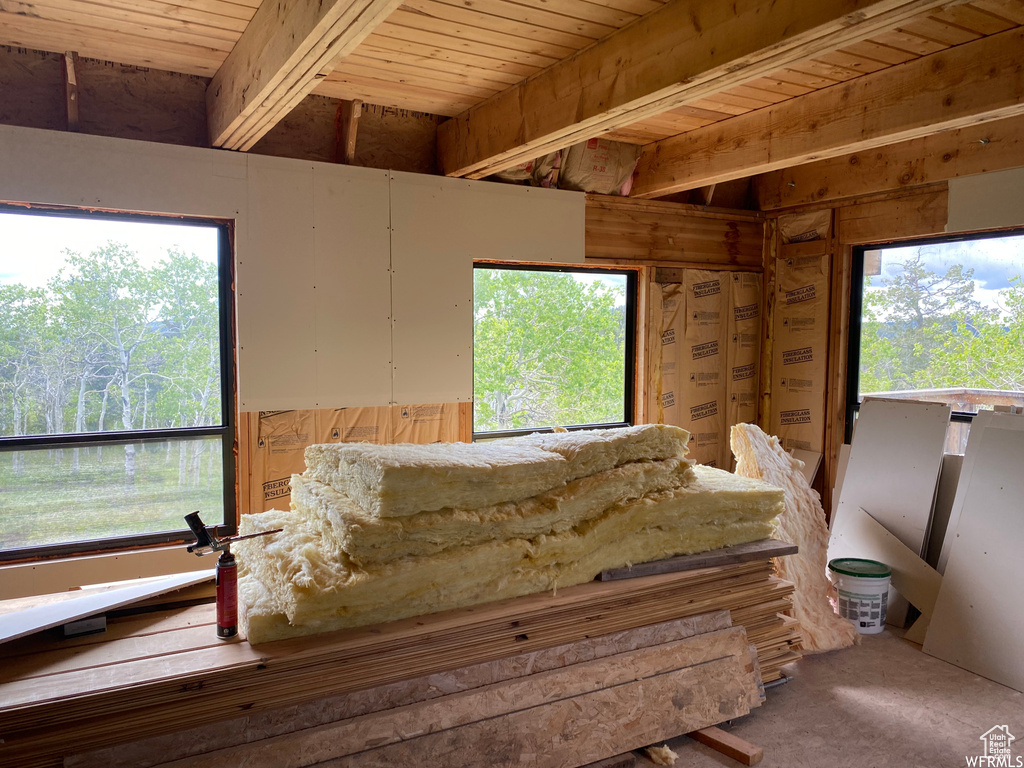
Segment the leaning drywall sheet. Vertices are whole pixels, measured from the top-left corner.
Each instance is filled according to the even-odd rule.
[[[735,272],[728,275],[730,290],[730,305],[728,311],[727,350],[728,374],[726,385],[726,422],[729,427],[735,424],[756,422],[757,416],[758,368],[760,353],[762,286],[762,276],[758,273]],[[727,468],[731,466],[731,455],[727,455],[722,466]]]
[[[966,498],[969,483],[958,483],[953,502],[950,509],[942,542],[939,549],[935,567],[940,573],[944,573]],[[986,429],[992,422],[995,415],[993,411],[983,410],[976,414],[971,423],[959,479],[966,479],[972,477],[979,452],[979,447]]]
[[[828,559],[845,558],[866,558],[884,563],[892,569],[891,586],[904,598],[921,611],[919,622],[923,622],[919,632],[926,628],[931,618],[942,578],[938,572],[912,551],[863,509],[847,509],[837,519],[832,529],[828,551]]]
[[[274,509],[289,509],[291,494],[290,477],[305,471],[304,449],[312,444],[364,442],[383,444],[398,442],[424,444],[458,441],[458,403],[263,412],[251,415],[257,422],[251,447],[249,512],[254,513]]]
[[[931,528],[925,552],[925,560],[933,567],[938,568],[938,562],[947,533],[964,461],[964,455],[947,453],[943,457]]]
[[[838,530],[845,513],[856,514],[856,509],[863,509],[894,535],[916,555],[922,556],[927,539],[950,414],[949,405],[905,400],[868,399],[861,405],[847,469],[833,525],[833,531]],[[905,622],[907,604],[890,593],[888,622],[898,626]]]
[[[772,379],[772,408],[771,431],[778,436],[786,449],[798,448],[820,452],[824,450],[824,429],[828,331],[829,255],[813,255],[777,259],[776,271],[776,301],[774,319],[774,349]]]
[[[1024,581],[1024,482],[1024,417],[1007,414],[994,414],[988,426],[969,449],[975,457],[968,457],[960,484],[964,491],[960,517],[951,546],[933,617],[924,645],[925,652],[1024,693],[1024,592],[1019,588]]]

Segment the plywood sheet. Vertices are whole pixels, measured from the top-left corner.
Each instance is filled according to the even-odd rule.
[[[1024,505],[1024,417],[996,413],[970,450],[975,456],[965,459],[965,472],[960,482],[964,491],[960,517],[951,546],[931,624],[924,645],[925,652],[1017,690],[1024,691],[1024,594],[1019,587],[1024,581]]]

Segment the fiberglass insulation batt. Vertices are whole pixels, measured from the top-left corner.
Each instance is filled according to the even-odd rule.
[[[253,643],[392,620],[508,598],[589,581],[601,570],[764,538],[772,534],[773,521],[782,509],[782,492],[766,484],[707,467],[693,467],[684,457],[687,433],[679,428],[652,425],[624,429],[535,436],[485,445],[388,446],[394,451],[382,452],[379,446],[347,446],[343,460],[333,446],[314,446],[306,451],[310,469],[293,479],[293,509],[243,516],[241,534],[283,527],[281,533],[236,544],[241,576],[242,628]],[[417,495],[403,489],[403,476],[441,508],[381,516],[381,508],[409,510]],[[361,465],[359,481],[340,479],[345,469]],[[495,466],[501,481],[487,482],[487,466]],[[328,454],[330,470],[312,468]],[[423,491],[432,476],[437,487]],[[516,454],[526,458],[521,466],[514,463]]]

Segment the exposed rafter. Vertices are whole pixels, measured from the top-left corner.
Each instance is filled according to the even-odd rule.
[[[207,91],[207,108],[211,144],[217,147],[246,150],[251,147],[305,97],[330,71],[336,59],[348,54],[400,4],[401,0],[265,0],[214,77]]]
[[[439,127],[438,141],[441,167],[444,174],[478,178],[539,155],[615,129],[670,109],[764,76],[793,63],[866,38],[932,8],[948,4],[947,0],[787,0],[770,4],[755,0],[724,3],[717,0],[675,0],[618,32],[485,101]]]
[[[632,194],[637,197],[656,197],[743,177],[931,135],[973,124],[1024,114],[1024,31],[1014,29],[908,62],[904,64],[648,145],[642,154]]]

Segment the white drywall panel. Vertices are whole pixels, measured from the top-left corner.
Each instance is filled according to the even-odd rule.
[[[948,405],[905,400],[868,399],[862,405],[857,418],[848,464],[832,526],[833,538],[845,514],[856,514],[856,510],[863,509],[919,557],[923,554],[927,539],[944,448],[945,437],[951,411]],[[901,627],[906,621],[907,603],[890,591],[888,622]]]
[[[452,185],[448,180],[394,173],[391,183],[391,220],[393,395],[396,403],[420,403],[467,401],[472,398],[473,281],[470,225],[466,217],[472,205],[473,193],[467,182]]]
[[[948,217],[946,232],[962,232],[1024,225],[1024,169],[1014,169],[950,179],[948,183]]]
[[[313,168],[313,226],[316,384],[315,408],[388,405],[391,401],[392,378],[389,201],[389,173],[385,171],[317,164]]]
[[[932,620],[924,645],[925,652],[1017,690],[1024,692],[1024,569],[1024,471],[1024,417],[997,413],[968,448],[960,484],[964,494],[960,517],[952,542]]]
[[[472,398],[473,260],[486,259],[539,262],[583,263],[584,252],[585,194],[393,172],[391,176],[391,242],[394,370],[393,397],[398,403],[467,401]]]
[[[248,241],[254,246],[237,255],[236,280],[238,311],[238,347],[239,409],[244,411],[283,410],[316,407],[316,306],[314,290],[313,205],[313,171],[312,164],[252,155],[249,160]]]
[[[903,400],[868,399],[862,404],[850,451],[850,456],[840,495],[837,515],[841,516],[845,510],[863,509],[920,557],[923,553],[942,460],[945,436],[950,414],[949,405]]]
[[[945,532],[939,550],[935,566],[940,573],[944,573],[958,526],[969,487],[969,483],[958,483],[954,498],[947,517]],[[972,476],[979,451],[979,447],[985,431],[992,422],[994,415],[994,411],[982,410],[974,416],[971,423],[965,452],[958,479],[967,479]]]
[[[34,129],[0,126],[0,200],[111,209],[128,211],[233,218],[243,215],[246,199],[247,156],[235,153]]]

